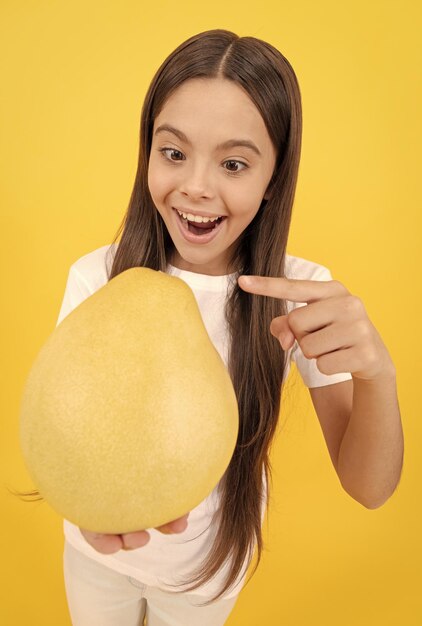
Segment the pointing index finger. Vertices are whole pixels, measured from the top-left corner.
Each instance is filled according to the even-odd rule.
[[[315,301],[329,298],[338,293],[340,283],[334,280],[326,281],[292,279],[284,277],[271,277],[251,275],[242,275],[238,277],[238,285],[245,291],[259,295],[269,296],[275,298],[286,299],[293,302],[310,303]]]

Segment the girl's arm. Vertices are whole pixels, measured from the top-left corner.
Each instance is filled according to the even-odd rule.
[[[393,369],[373,380],[353,379],[353,405],[349,422],[341,443],[338,459],[338,474],[342,485],[349,494],[368,508],[376,508],[382,505],[394,492],[399,482],[403,465],[404,449],[404,440],[397,392],[395,371]]]
[[[382,505],[392,494],[396,488],[400,478],[403,462],[404,441],[397,395],[395,370],[372,383],[355,379],[321,387],[310,388],[309,392],[335,469],[343,487],[348,494],[367,508],[376,508]]]
[[[242,289],[259,295],[282,298],[307,305],[293,309],[290,313],[273,319],[269,330],[280,342],[284,350],[288,350],[296,339],[305,358],[316,359],[318,370],[327,375],[342,372],[351,372],[353,384],[349,381],[310,390],[331,456],[342,485],[349,494],[368,508],[377,508],[391,496],[399,481],[403,464],[404,444],[397,393],[395,367],[379,333],[368,317],[362,300],[349,292],[343,284],[335,280],[323,281],[290,279],[283,277],[239,276],[238,281]]]

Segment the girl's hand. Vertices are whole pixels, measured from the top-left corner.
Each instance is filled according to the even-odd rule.
[[[271,322],[269,330],[280,342],[284,350],[291,348],[296,339],[306,359],[316,358],[317,368],[324,374],[329,375],[342,372],[350,372],[353,378],[373,380],[396,370],[386,347],[376,329],[368,317],[363,302],[356,296],[352,295],[342,283],[336,280],[324,281],[288,279],[284,277],[242,276],[238,278],[239,287],[248,292],[308,304],[294,309],[288,314],[274,318]]]
[[[89,544],[100,553],[107,554],[115,553],[121,549],[126,550],[136,549],[142,547],[148,543],[150,539],[150,534],[145,530],[123,534],[103,534],[94,532],[80,528],[81,533]],[[183,532],[187,527],[189,513],[157,528],[155,528],[164,534]]]

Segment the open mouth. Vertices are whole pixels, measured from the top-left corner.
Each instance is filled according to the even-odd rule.
[[[213,222],[194,223],[184,218],[179,213],[175,208],[178,218],[182,225],[185,230],[198,236],[203,236],[208,234],[217,229],[220,225],[227,217],[221,217]]]

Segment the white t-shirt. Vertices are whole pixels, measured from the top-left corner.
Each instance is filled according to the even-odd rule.
[[[216,488],[211,494],[189,513],[187,529],[182,533],[166,535],[153,528],[147,529],[151,537],[147,545],[131,551],[122,550],[110,555],[101,554],[89,545],[80,532],[79,527],[64,519],[64,533],[67,541],[84,554],[124,575],[130,576],[150,586],[154,586],[166,591],[184,590],[184,586],[171,588],[168,583],[175,585],[195,570],[207,553],[217,530],[212,522],[212,516],[217,507]],[[166,271],[172,275],[178,276],[190,286],[196,298],[209,337],[226,365],[228,357],[227,329],[224,314],[224,305],[230,276],[210,276],[179,269],[169,264]],[[108,282],[107,270],[111,269],[112,257],[118,244],[103,246],[83,256],[71,265],[57,324],[85,299]],[[323,386],[351,379],[351,374],[346,372],[327,376],[318,370],[315,359],[306,359],[296,341],[290,350],[283,380],[283,384],[290,370],[290,360],[294,360],[305,385],[309,387]],[[332,280],[330,272],[326,267],[298,257],[286,255],[285,273],[287,277],[309,280]],[[220,589],[229,568],[227,562],[213,579],[192,592],[200,595],[209,597]],[[246,560],[234,586],[225,595],[226,599],[239,593],[245,581],[247,569]],[[287,301],[288,312],[299,305],[304,307],[307,303],[294,303]],[[265,501],[262,507],[262,523],[265,515]]]

